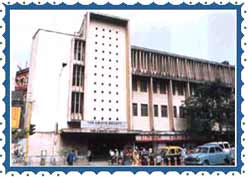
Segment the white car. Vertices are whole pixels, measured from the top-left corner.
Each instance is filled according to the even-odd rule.
[[[206,145],[212,144],[216,144],[220,146],[224,152],[231,153],[231,147],[229,143],[230,142],[225,141],[223,142],[214,142],[206,143]]]
[[[232,160],[233,162],[235,158],[234,159],[235,153],[235,149],[230,146],[229,142],[225,141],[221,141],[219,142],[214,142],[206,143],[206,145],[216,144],[220,146],[224,152],[229,153]]]
[[[215,144],[204,144],[206,145],[198,146],[195,152],[187,156],[184,160],[184,164],[187,165],[222,165],[224,164],[229,165],[231,161],[230,154],[223,151],[219,145]]]

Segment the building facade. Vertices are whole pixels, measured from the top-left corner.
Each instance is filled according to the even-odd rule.
[[[15,89],[16,90],[12,91],[12,102],[11,100],[12,108],[12,128],[21,129],[25,128],[24,127],[25,106],[27,92],[29,67],[24,69],[20,69],[20,70],[16,72],[15,81]]]
[[[91,149],[95,158],[103,158],[108,155],[110,149],[136,145],[157,147],[164,144],[181,142],[189,140],[185,133],[187,129],[187,120],[184,115],[183,106],[184,100],[194,93],[194,88],[199,84],[206,81],[213,81],[220,79],[230,90],[235,88],[235,67],[228,64],[218,63],[135,46],[130,45],[129,20],[90,12],[86,14],[79,31],[74,34],[67,34],[48,30],[40,29],[34,34],[32,48],[27,95],[26,126],[31,123],[36,125],[36,133],[30,137],[27,153],[28,156],[40,155],[44,151],[49,156],[57,156],[63,148],[74,148],[80,156],[86,154],[87,149]]]

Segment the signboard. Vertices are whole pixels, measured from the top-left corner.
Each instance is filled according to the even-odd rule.
[[[85,128],[93,130],[98,132],[101,131],[111,131],[116,130],[114,131],[120,130],[127,129],[127,124],[126,122],[114,121],[87,121],[83,120],[82,122],[81,120],[81,128]]]
[[[12,107],[12,125],[11,123],[12,126],[10,127],[15,128],[19,128],[20,122],[21,112],[21,108],[19,107]]]
[[[167,135],[169,136],[161,135],[153,135],[155,136],[149,135],[138,135],[135,137],[136,141],[141,142],[145,142],[160,141],[175,141],[186,140],[187,138],[186,136],[182,135]]]

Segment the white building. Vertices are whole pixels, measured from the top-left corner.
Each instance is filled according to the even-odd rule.
[[[36,125],[36,133],[30,137],[28,156],[40,155],[42,151],[49,155],[58,155],[60,150],[69,147],[76,149],[79,155],[86,153],[89,147],[96,158],[108,154],[109,149],[118,148],[139,143],[146,146],[184,141],[188,139],[184,133],[187,128],[187,119],[184,119],[182,103],[192,93],[196,84],[208,80],[213,81],[218,78],[224,81],[228,87],[234,87],[234,70],[233,66],[182,56],[135,46],[131,46],[129,34],[129,21],[111,16],[107,16],[90,12],[86,14],[79,32],[74,34],[69,34],[41,29],[37,31],[33,37],[33,42],[27,98],[27,126],[30,122]]]

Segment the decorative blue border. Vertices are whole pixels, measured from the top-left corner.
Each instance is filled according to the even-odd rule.
[[[223,5],[219,5],[215,3],[202,5],[204,4],[199,3],[192,5],[187,5],[185,2],[179,5],[175,5],[168,3],[164,5],[158,5],[154,3],[147,5],[143,5],[139,3],[132,5],[128,5],[123,3],[119,5],[113,5],[109,3],[102,5],[97,5],[96,3],[92,3],[89,5],[83,5],[79,3],[72,5],[68,5],[64,3],[53,5],[48,3],[41,5],[37,5],[31,2],[29,5],[25,5],[18,3],[11,5],[4,4],[5,8],[5,15],[4,20],[6,28],[4,35],[6,47],[3,51],[6,57],[6,61],[4,67],[6,74],[6,80],[3,82],[6,89],[6,94],[4,98],[4,101],[6,105],[6,111],[4,115],[6,122],[6,126],[4,131],[5,137],[6,135],[4,149],[6,153],[6,158],[3,165],[4,165],[6,172],[15,171],[21,173],[27,171],[31,171],[37,173],[41,171],[46,171],[52,173],[56,171],[62,171],[66,173],[73,171],[77,171],[81,173],[88,171],[92,171],[96,173],[103,171],[107,171],[111,173],[118,171],[130,171],[134,173],[141,171],[145,171],[149,173],[156,171],[160,171],[166,173],[170,171],[175,171],[179,173],[190,171],[195,173],[201,171],[206,171],[210,173],[217,171],[221,171],[225,173],[232,171],[235,171],[241,173],[241,169],[243,165],[241,158],[241,153],[243,149],[241,142],[241,136],[243,133],[241,126],[241,120],[243,116],[241,109],[241,104],[243,101],[241,94],[241,88],[243,84],[241,77],[241,72],[243,68],[241,64],[241,56],[242,52],[241,45],[241,39],[243,35],[241,31],[241,24],[242,20],[241,11],[241,6],[244,4],[238,5],[234,5],[230,3]],[[236,64],[237,76],[236,80],[237,86],[236,90],[237,94],[236,100],[237,120],[236,134],[237,140],[237,156],[236,154],[237,161],[236,166],[210,167],[203,166],[185,167],[163,167],[159,166],[145,167],[138,167],[134,166],[130,167],[124,166],[92,167],[94,166],[74,167],[27,167],[16,167],[10,166],[10,139],[8,138],[10,135],[10,87],[10,11],[13,10],[71,10],[75,9],[79,10],[104,10],[108,9],[123,10],[169,10],[175,10],[236,10],[237,17],[237,60]]]

